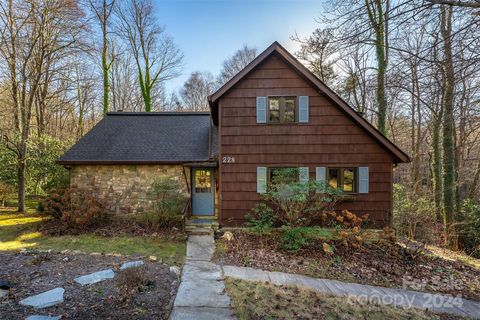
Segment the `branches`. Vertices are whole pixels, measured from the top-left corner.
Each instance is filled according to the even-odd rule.
[[[152,91],[154,87],[163,85],[164,82],[177,76],[183,60],[183,55],[174,43],[172,38],[166,35],[163,28],[159,27],[153,16],[153,6],[150,0],[128,0],[124,6],[118,5],[114,9],[117,16],[116,27],[117,34],[128,43],[132,51],[138,71],[139,83],[145,106],[145,111],[152,111],[153,106],[152,97]]]
[[[447,5],[460,7],[471,8],[480,8],[480,1],[476,0],[469,1],[451,0],[427,0],[427,2],[429,2],[433,4],[443,5]]]

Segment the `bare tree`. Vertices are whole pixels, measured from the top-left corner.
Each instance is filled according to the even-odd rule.
[[[181,97],[183,102],[184,109],[191,111],[203,111],[208,110],[208,103],[207,99],[210,94],[214,91],[214,81],[213,77],[210,73],[206,72],[197,72],[192,73],[188,79],[184,84],[180,92]]]
[[[112,50],[112,54],[116,55],[115,61],[110,71],[112,99],[112,107],[114,111],[140,111],[144,109],[144,104],[141,91],[137,81],[138,73],[135,65],[133,56],[129,50],[114,47]]]
[[[237,50],[230,58],[226,59],[223,63],[222,69],[218,77],[217,81],[219,86],[222,86],[224,84],[244,68],[257,56],[257,48],[249,47],[245,44],[241,49]]]
[[[10,97],[13,105],[13,129],[3,132],[2,138],[5,145],[17,157],[18,203],[18,212],[25,212],[25,171],[27,156],[27,145],[30,139],[32,128],[32,119],[34,115],[34,103],[39,94],[45,94],[39,90],[43,88],[48,93],[48,86],[44,82],[50,83],[48,72],[53,57],[58,57],[60,52],[65,51],[76,43],[75,32],[70,32],[72,21],[66,17],[81,16],[81,11],[75,2],[62,0],[49,0],[38,3],[34,1],[19,1],[9,0],[5,2],[0,2],[0,55],[7,67]]]
[[[115,9],[117,20],[116,28],[118,35],[128,43],[132,51],[138,71],[138,79],[145,107],[145,111],[149,112],[152,111],[152,94],[155,86],[163,83],[177,76],[183,60],[183,55],[170,36],[166,35],[164,29],[158,25],[153,12],[153,6],[151,0],[127,0],[124,5],[116,4]]]
[[[105,115],[110,109],[110,87],[109,72],[113,62],[114,58],[112,55],[109,55],[109,45],[108,30],[110,17],[115,4],[115,0],[110,1],[104,0],[88,0],[91,8],[93,11],[97,19],[101,29],[102,41],[102,47],[101,60],[102,64],[103,86],[103,114]]]
[[[328,29],[316,29],[309,37],[302,39],[296,35],[291,39],[298,42],[301,44],[300,50],[294,55],[303,62],[319,79],[328,84],[329,84],[334,80],[335,76],[333,65],[334,61],[332,61],[331,57],[335,50],[332,46],[332,30]]]

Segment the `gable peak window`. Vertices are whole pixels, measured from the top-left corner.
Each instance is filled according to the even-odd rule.
[[[268,98],[268,123],[292,123],[296,122],[297,116],[297,97],[291,96],[272,96]]]

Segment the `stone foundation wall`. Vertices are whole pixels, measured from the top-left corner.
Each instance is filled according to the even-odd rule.
[[[76,165],[71,167],[71,174],[70,185],[73,190],[73,194],[86,190],[90,191],[107,207],[110,212],[118,214],[136,213],[153,211],[154,199],[152,192],[152,184],[157,180],[166,176],[171,177],[179,181],[185,194],[189,194],[185,175],[188,180],[188,186],[190,183],[190,173],[189,168],[185,168],[185,174],[184,176],[182,165]]]

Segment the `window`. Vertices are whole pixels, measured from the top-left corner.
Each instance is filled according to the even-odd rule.
[[[195,172],[195,193],[210,193],[211,191],[211,172],[210,170],[206,170],[196,169]]]
[[[273,123],[294,123],[296,120],[296,97],[268,97],[268,122]]]
[[[281,168],[269,168],[268,171],[268,182],[271,184],[287,184],[295,182],[298,182],[299,178],[299,172],[298,168],[294,167],[285,167]]]
[[[357,192],[357,172],[356,168],[328,168],[327,180],[330,187],[339,189],[346,193],[353,193]]]

